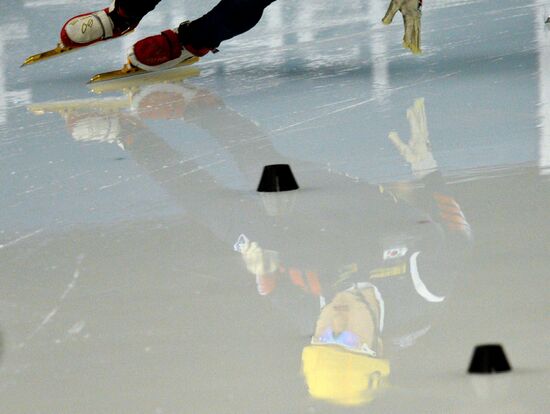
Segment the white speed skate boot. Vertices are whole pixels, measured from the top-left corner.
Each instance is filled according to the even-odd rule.
[[[178,28],[165,30],[161,34],[150,36],[139,41],[133,45],[128,54],[128,60],[132,66],[147,71],[152,71],[172,68],[192,59],[198,57],[202,57],[211,51],[216,54],[217,49],[201,48],[194,47],[184,40],[182,40],[181,31],[186,29],[190,22],[184,22]]]
[[[138,21],[133,21],[126,16],[121,8],[116,6],[116,1],[113,0],[110,6],[102,10],[78,15],[68,20],[63,26],[60,33],[61,42],[64,46],[72,48],[87,46],[97,42],[121,36],[130,32],[137,26]]]

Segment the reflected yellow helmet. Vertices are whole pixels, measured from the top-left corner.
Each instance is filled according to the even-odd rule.
[[[326,345],[311,345],[303,348],[302,359],[302,369],[311,397],[324,400],[339,405],[354,406],[368,403],[374,398],[374,394],[384,383],[384,378],[389,376],[390,372],[389,361],[384,359],[374,358],[367,355],[346,350],[338,346]]]

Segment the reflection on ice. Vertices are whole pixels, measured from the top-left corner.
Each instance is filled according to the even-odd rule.
[[[345,351],[338,347],[332,346],[318,346],[312,345],[304,348],[302,355],[303,371],[311,397],[340,405],[351,406],[367,404],[373,400],[378,392],[382,392],[387,385],[387,378],[390,373],[390,368],[387,360]]]
[[[282,315],[290,316],[297,328],[305,332],[315,326],[310,345],[305,346],[302,357],[304,377],[312,396],[335,404],[352,405],[367,403],[375,397],[375,391],[388,385],[391,361],[400,352],[404,352],[429,331],[432,318],[440,312],[445,297],[449,294],[470,241],[471,231],[458,204],[436,177],[431,174],[424,182],[391,184],[381,192],[375,187],[359,184],[355,197],[342,197],[336,202],[326,202],[320,209],[349,214],[349,220],[339,216],[340,224],[336,229],[326,225],[326,220],[316,219],[316,210],[305,206],[307,199],[297,192],[292,216],[282,217],[270,214],[239,236],[234,247],[241,255],[247,269],[255,278],[258,293],[271,299]],[[301,212],[309,212],[309,226],[305,225]],[[246,211],[246,217],[255,217],[253,211]],[[384,226],[375,221],[384,216]],[[246,234],[256,234],[257,240]],[[353,208],[354,201],[361,205]]]
[[[266,214],[270,216],[276,216],[289,215],[293,213],[295,203],[296,199],[296,194],[293,192],[289,192],[280,194],[262,193],[261,198]]]
[[[371,56],[373,77],[372,81],[375,98],[382,102],[391,95],[391,90],[389,68],[389,59],[387,58],[388,44],[388,33],[384,28],[377,24],[380,20],[380,16],[384,15],[387,5],[384,0],[373,0],[369,2],[367,14],[368,21],[370,25],[369,42],[371,49]]]
[[[16,90],[18,91],[9,90],[9,80],[7,76],[7,68],[11,61],[8,47],[11,42],[17,42],[28,37],[28,30],[26,24],[4,23],[0,25],[0,127],[7,123],[7,112],[9,107],[27,104],[31,101],[31,94],[30,89]]]
[[[535,13],[535,19],[536,35],[539,52],[538,57],[539,61],[538,82],[538,113],[540,120],[539,166],[541,169],[541,174],[546,175],[550,166],[550,23],[543,27],[538,23],[539,16]]]
[[[391,131],[388,137],[399,151],[405,160],[411,165],[411,169],[414,175],[419,178],[432,172],[437,169],[437,164],[432,154],[426,117],[424,99],[422,98],[416,100],[413,106],[407,110],[407,118],[409,122],[411,136],[409,141],[406,145],[402,140],[396,131]]]
[[[43,115],[47,113],[57,112],[62,116],[71,135],[77,141],[95,141],[122,144],[124,135],[128,133],[121,130],[129,116],[138,111],[141,117],[154,119],[158,117],[166,119],[177,118],[183,115],[180,108],[171,117],[169,113],[173,109],[181,95],[188,98],[196,93],[193,89],[179,87],[176,83],[193,76],[197,76],[199,70],[195,68],[179,68],[174,70],[144,75],[137,81],[131,78],[102,83],[93,86],[92,91],[99,94],[115,91],[124,91],[123,97],[94,98],[31,104],[26,107],[36,115]],[[149,86],[142,87],[135,86],[144,84]],[[152,112],[160,112],[160,116]]]
[[[231,109],[209,91],[185,84],[172,73],[170,79],[157,78],[149,83],[126,81],[121,89],[125,96],[31,105],[29,109],[38,114],[53,111],[62,115],[75,141],[116,142],[190,214],[241,256],[246,269],[255,278],[258,294],[270,298],[283,317],[291,316],[298,331],[312,335],[302,352],[304,378],[311,396],[338,404],[353,405],[367,403],[375,397],[375,392],[389,384],[391,362],[397,353],[404,352],[429,331],[432,320],[451,291],[458,268],[471,241],[471,229],[459,204],[439,172],[431,151],[424,99],[417,99],[406,113],[412,134],[407,144],[394,131],[388,135],[413,170],[416,180],[375,185],[349,178],[303,162],[295,172],[305,189],[297,192],[257,195],[253,193],[262,166],[283,159],[257,125]],[[180,154],[167,143],[160,132],[153,131],[148,123],[159,120],[183,122],[201,128],[231,157],[235,176],[240,176],[248,189],[245,203],[240,197],[230,196],[220,205],[215,196],[224,192],[224,184],[210,168],[225,159]],[[310,189],[311,173],[339,194],[324,198],[323,192]]]
[[[3,199],[0,239],[2,333],[5,341],[0,372],[1,402],[10,411],[70,412],[77,405],[81,412],[181,412],[192,405],[197,412],[344,412],[360,404],[370,412],[503,412],[544,412],[544,358],[548,336],[542,328],[547,302],[544,277],[548,267],[548,187],[548,127],[547,30],[542,23],[539,0],[522,4],[507,0],[498,9],[489,1],[435,0],[425,7],[426,55],[414,60],[400,49],[401,26],[379,31],[379,11],[386,1],[347,1],[346,6],[323,1],[303,7],[292,0],[278,0],[276,10],[248,35],[227,43],[221,53],[201,62],[202,75],[188,80],[195,68],[95,86],[93,98],[82,84],[91,74],[119,66],[123,46],[146,33],[17,73],[2,59],[0,114],[9,133],[2,141]],[[503,341],[522,373],[509,376],[510,387],[467,378],[465,372],[472,345],[487,339]],[[22,39],[18,54],[47,46],[57,35],[44,36],[41,24],[78,12],[78,4],[45,7],[34,14],[14,0],[0,23],[28,24],[30,39]],[[302,189],[293,193],[259,194],[255,191],[264,164],[290,163]],[[205,10],[198,1],[165,0],[142,27],[152,33]],[[18,43],[2,36],[3,56]],[[102,55],[106,58],[90,63],[86,57]],[[81,400],[81,390],[89,390],[90,399]],[[18,106],[33,99],[28,112]],[[27,344],[12,350],[10,344]]]

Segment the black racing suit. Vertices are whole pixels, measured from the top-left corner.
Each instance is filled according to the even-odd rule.
[[[217,48],[222,42],[249,30],[257,24],[261,17],[264,9],[276,0],[221,0],[215,7],[206,14],[188,24],[180,24],[179,33],[180,42],[184,45],[190,45],[196,50]],[[122,15],[128,25],[134,26],[162,0],[116,0],[115,14]],[[112,18],[117,20],[118,16],[111,14]]]

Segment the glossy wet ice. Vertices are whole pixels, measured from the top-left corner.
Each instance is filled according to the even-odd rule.
[[[424,4],[422,56],[416,58],[400,47],[401,20],[386,28],[379,23],[387,4],[382,0],[301,3],[281,0],[270,7],[256,29],[221,46],[221,51],[192,67],[115,84],[85,86],[89,76],[121,66],[126,48],[138,39],[202,14],[215,2],[165,0],[132,35],[23,69],[18,67],[26,56],[53,47],[65,18],[83,11],[81,1],[7,0],[0,13],[0,281],[0,411],[14,413],[164,413],[243,412],[298,413],[365,411],[373,412],[542,413],[548,405],[548,317],[550,118],[550,31],[543,22],[550,5],[541,1],[432,1]],[[466,375],[474,345],[501,342],[514,371],[489,377]],[[301,188],[293,193],[261,194],[255,191],[265,164],[289,163]],[[90,8],[101,8],[104,2],[92,1]]]

